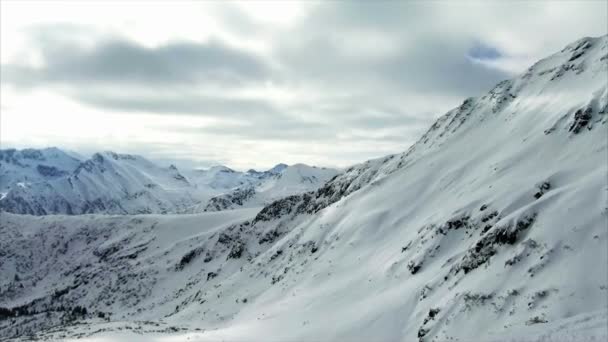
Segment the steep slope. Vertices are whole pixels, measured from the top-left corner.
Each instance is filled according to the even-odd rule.
[[[284,257],[263,262],[258,271],[271,274],[278,289],[261,289],[254,305],[239,312],[230,325],[201,337],[245,340],[247,334],[262,335],[277,340],[337,339],[360,340],[437,340],[459,339],[464,340],[526,338],[566,326],[591,322],[590,333],[607,337],[608,271],[599,265],[608,264],[607,208],[608,166],[606,121],[608,114],[608,38],[578,40],[560,52],[534,65],[521,77],[501,83],[482,98],[468,100],[444,116],[406,153],[365,163],[349,170],[314,193],[289,197],[264,208],[254,220],[253,229],[276,242],[271,251],[283,250]],[[195,317],[198,308],[194,308],[183,317]],[[337,320],[320,319],[328,312]],[[590,274],[587,265],[598,265]],[[311,253],[309,258],[297,257]]]
[[[473,341],[550,340],[561,338],[602,340],[608,338],[608,230],[608,37],[582,39],[534,65],[522,76],[500,83],[486,95],[468,100],[443,116],[405,153],[369,161],[346,170],[315,191],[285,197],[263,208],[181,216],[153,217],[32,217],[4,214],[1,218],[0,273],[12,275],[0,285],[1,338],[35,333],[42,338],[105,336],[130,340],[143,333],[149,336],[173,334],[175,339],[248,341],[254,338],[267,341],[335,340]],[[59,280],[48,274],[43,260],[50,260],[64,276]],[[114,275],[108,280],[94,275],[110,268]],[[185,229],[200,229],[201,235],[179,233]],[[62,327],[44,330],[64,320]],[[211,217],[221,218],[226,224],[211,221]],[[70,326],[72,320],[85,322]]]

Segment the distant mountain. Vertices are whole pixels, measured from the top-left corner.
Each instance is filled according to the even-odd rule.
[[[80,160],[56,148],[39,150],[31,149],[19,150],[0,150],[0,173],[1,177],[0,210],[15,213],[38,215],[53,214],[66,214],[71,215],[93,213],[115,214],[178,213],[203,211],[208,205],[209,200],[223,194],[238,194],[241,189],[256,189],[281,177],[287,166],[281,163],[270,170],[261,172],[254,171],[238,172],[224,166],[216,166],[206,170],[180,170],[175,166],[161,167],[140,156],[110,152],[96,153],[90,159]],[[312,181],[293,179],[295,183],[283,188],[282,195],[292,190],[294,194],[320,186],[326,171],[319,168],[318,177],[312,173]],[[237,206],[223,206],[221,210],[236,208]],[[262,200],[248,206],[263,205]],[[297,182],[306,182],[305,187]]]
[[[109,152],[95,153],[91,158],[78,163],[73,170],[66,168],[62,170],[60,175],[51,179],[36,182],[20,183],[12,186],[0,202],[0,206],[5,211],[37,215],[52,214],[75,214],[96,213],[119,214],[150,213],[166,213],[198,203],[191,193],[191,186],[186,178],[175,168],[161,168],[139,156]]]
[[[283,172],[284,170],[288,168],[288,165],[281,163],[275,166],[267,171],[268,173],[275,174],[279,174]]]
[[[338,171],[334,169],[312,167],[301,164],[290,166],[283,164],[279,164],[266,172],[249,171],[245,174],[252,177],[255,181],[244,184],[228,192],[211,198],[202,211],[216,211],[239,208],[260,207],[268,204],[280,198],[305,192],[314,190],[320,187],[333,177],[337,175]],[[194,211],[201,212],[198,208]]]
[[[187,173],[188,178],[196,185],[204,187],[211,187],[212,189],[223,190],[235,188],[235,187],[246,186],[259,182],[266,174],[263,172],[250,171],[246,172],[241,172],[233,170],[225,166],[215,166],[205,170],[194,170]]]
[[[54,179],[67,175],[73,171],[81,162],[58,148],[47,148],[45,149],[25,149],[21,150],[11,149],[0,150],[0,197],[8,191],[10,187],[18,183],[22,184],[18,186],[27,186],[27,184]]]

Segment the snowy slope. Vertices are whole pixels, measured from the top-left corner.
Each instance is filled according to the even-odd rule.
[[[338,174],[337,169],[315,167],[302,164],[297,164],[290,166],[284,164],[280,164],[265,172],[248,171],[246,175],[258,177],[256,180],[214,197],[207,202],[202,211],[217,211],[230,209],[263,206],[281,198],[306,192],[316,190]],[[195,211],[201,211],[200,208]]]
[[[163,213],[193,205],[198,202],[188,190],[192,187],[185,177],[174,167],[163,169],[139,156],[105,152],[95,154],[89,159],[82,162],[69,174],[50,180],[12,187],[0,202],[3,210],[18,213],[25,213],[39,215],[61,213],[70,214],[93,213],[125,214],[142,213]]]
[[[58,148],[47,148],[45,149],[25,149],[21,150],[11,149],[0,150],[0,193],[5,194],[10,188],[18,183],[24,186],[30,183],[43,181],[53,179],[67,175],[75,169],[81,162]]]
[[[192,170],[185,175],[195,184],[202,187],[208,187],[221,190],[234,188],[239,186],[248,185],[258,178],[247,177],[247,174],[233,170],[225,166],[219,165],[206,170]]]
[[[186,171],[186,176],[192,183],[204,188],[207,187],[219,191],[223,191],[238,188],[244,188],[259,185],[266,180],[274,177],[282,173],[288,166],[281,163],[266,171],[258,171],[251,169],[246,172],[236,171],[227,167],[222,165],[214,166],[208,169],[199,169]]]
[[[0,274],[6,275],[0,285],[0,338],[38,332],[38,338],[93,337],[130,340],[252,341],[348,340],[353,341],[476,341],[603,340],[608,338],[608,123],[608,37],[581,39],[533,66],[520,77],[500,83],[486,95],[465,100],[462,105],[441,117],[407,152],[361,163],[338,175],[317,190],[280,199],[261,209],[246,209],[180,216],[56,216],[38,217],[3,214],[0,218]],[[44,330],[63,321],[59,327]]]
[[[31,216],[3,213],[0,217],[0,298],[0,338],[45,328],[70,320],[74,307],[83,306],[92,314],[125,320],[145,306],[158,315],[170,314],[181,301],[185,291],[193,289],[192,279],[207,277],[209,272],[219,273],[222,266],[229,272],[239,271],[237,267],[223,264],[232,251],[230,243],[222,239],[222,231],[254,216],[259,208],[193,215],[70,215]],[[15,323],[6,318],[6,307],[15,308],[26,321]],[[190,265],[195,261],[205,265]]]

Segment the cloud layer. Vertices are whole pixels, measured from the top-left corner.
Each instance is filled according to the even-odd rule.
[[[202,82],[214,83],[229,87],[252,81],[263,81],[269,77],[269,72],[263,61],[245,52],[230,48],[217,42],[196,43],[186,42],[175,42],[153,48],[148,48],[127,40],[103,40],[98,42],[91,48],[85,48],[76,42],[59,40],[55,38],[50,41],[38,41],[39,52],[42,57],[43,67],[29,67],[16,64],[4,66],[6,81],[31,86],[45,86],[49,84],[66,84],[74,86],[94,83],[115,85],[120,84],[145,87],[164,87],[176,85],[186,85],[195,86]]]
[[[114,16],[87,17],[92,7],[56,13],[53,23],[31,17],[27,5],[2,4],[3,44],[1,75],[3,103],[3,145],[68,145],[73,149],[120,149],[163,159],[191,159],[205,163],[222,162],[239,167],[264,167],[281,162],[344,165],[404,150],[438,117],[465,97],[479,95],[499,81],[525,69],[531,63],[582,36],[606,34],[607,4],[603,2],[492,3],[396,2],[367,3],[343,1],[319,3],[291,3],[280,9],[272,3],[182,3],[174,7],[150,4],[150,15],[131,22],[142,2],[125,5],[97,4],[100,13],[115,10]],[[56,121],[68,120],[82,135],[57,125],[54,135],[35,123],[37,116],[55,115]],[[137,135],[129,134],[137,126]]]

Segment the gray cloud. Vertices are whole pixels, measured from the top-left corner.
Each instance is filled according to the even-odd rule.
[[[167,130],[188,134],[221,137],[228,137],[237,139],[254,140],[266,140],[270,141],[277,140],[307,141],[329,139],[335,136],[336,132],[335,127],[333,127],[316,122],[309,121],[283,115],[277,115],[253,120],[243,120],[239,122],[221,122],[210,124],[205,126],[185,127],[181,126],[175,127],[168,127]]]
[[[282,115],[272,103],[261,100],[234,98],[227,98],[213,97],[187,93],[170,96],[160,94],[155,96],[135,94],[117,95],[110,95],[97,92],[78,92],[73,97],[83,103],[108,110],[115,110],[123,112],[167,114],[180,115],[180,114],[224,118],[257,119],[265,119],[270,120],[275,117]]]
[[[259,82],[268,78],[270,70],[263,60],[249,53],[232,48],[219,42],[194,43],[190,42],[174,42],[154,48],[149,48],[128,40],[112,38],[99,41],[91,48],[87,48],[76,42],[48,35],[38,36],[40,52],[43,60],[43,67],[38,68],[26,66],[15,63],[2,66],[4,82],[30,86],[39,86],[55,83],[74,85],[88,84],[92,82],[116,85],[122,84],[149,87],[180,85],[192,85],[208,83],[221,84],[227,86],[236,86],[252,81]]]
[[[405,141],[404,136],[416,135],[426,129],[432,120],[430,116],[425,118],[410,115],[384,108],[357,108],[349,106],[328,108],[320,108],[323,106],[309,108],[304,112],[314,112],[318,116],[328,118],[323,120],[301,118],[280,114],[258,117],[254,120],[242,120],[238,122],[219,122],[197,127],[166,127],[167,130],[180,133],[212,137],[227,137],[252,141],[287,141],[332,143],[343,142],[401,142]],[[302,108],[287,111],[301,112]],[[382,131],[381,135],[373,133],[378,131]]]
[[[471,62],[463,51],[457,48],[449,49],[447,43],[427,43],[428,50],[419,50],[388,60],[377,66],[383,78],[405,91],[431,92],[463,96],[477,95],[490,88],[501,80],[508,78],[511,76],[498,70],[481,67]]]
[[[437,6],[423,3],[398,3],[392,2],[366,3],[345,1],[325,3],[317,7],[300,26],[284,37],[284,44],[280,44],[279,55],[282,62],[297,75],[319,85],[329,85],[354,88],[362,84],[374,85],[365,91],[387,92],[420,92],[467,96],[475,95],[490,88],[498,82],[511,76],[500,71],[486,68],[469,60],[470,49],[480,44],[474,36],[459,31],[451,32],[450,28],[439,29],[427,21],[437,13]],[[379,40],[387,41],[392,51],[384,56],[367,60],[356,55],[357,51],[361,54],[378,49]],[[378,39],[369,41],[362,39],[366,34]],[[349,45],[356,48],[355,54],[349,50]],[[293,40],[293,36],[302,36],[303,39]]]

